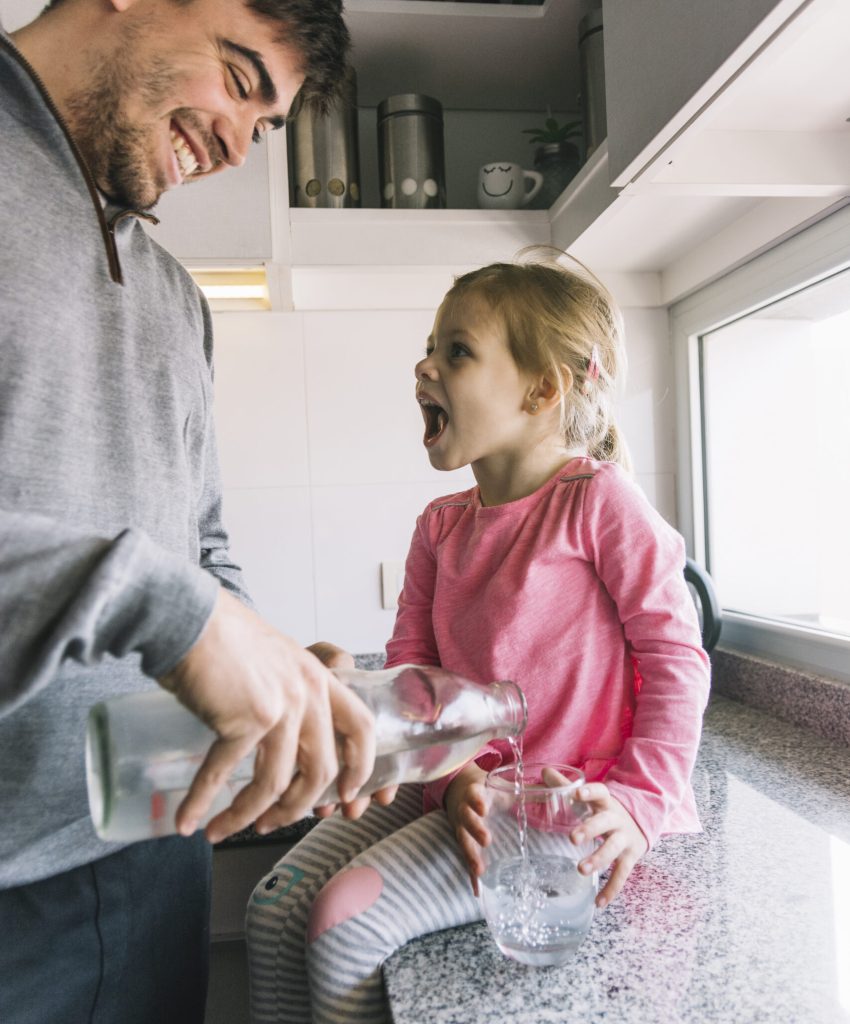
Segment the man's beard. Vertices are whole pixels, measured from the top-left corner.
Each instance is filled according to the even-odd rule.
[[[73,93],[67,100],[67,118],[72,135],[86,160],[101,191],[117,204],[141,210],[152,207],[169,185],[162,173],[152,174],[150,160],[156,148],[155,115],[172,93],[177,76],[161,59],[155,58],[143,69],[133,65],[132,44],[113,56],[109,67],[103,67],[94,76],[90,88]],[[141,125],[130,122],[121,107],[126,97],[132,97],[142,110],[150,112],[150,120]]]

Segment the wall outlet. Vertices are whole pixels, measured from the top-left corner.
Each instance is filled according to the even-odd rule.
[[[384,561],[380,563],[381,575],[382,609],[396,609],[398,605],[398,596],[402,588],[404,580],[404,563],[396,561]]]

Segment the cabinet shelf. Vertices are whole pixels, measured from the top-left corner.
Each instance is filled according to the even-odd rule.
[[[289,216],[292,266],[436,266],[473,264],[506,258],[525,245],[550,242],[551,237],[548,211],[522,211],[347,209],[290,209]]]

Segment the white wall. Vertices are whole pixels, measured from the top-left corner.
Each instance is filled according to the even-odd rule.
[[[225,515],[235,557],[242,565],[259,610],[275,625],[305,644],[324,637],[356,652],[381,651],[391,631],[395,612],[381,609],[379,563],[384,560],[403,562],[417,514],[431,498],[467,487],[474,482],[468,469],[447,474],[431,469],[422,444],[422,420],[413,396],[413,369],[432,325],[433,310],[216,314],[216,416],[224,484]],[[626,310],[631,379],[621,405],[621,423],[632,448],[639,482],[667,519],[674,520],[674,463],[670,349],[664,310]]]

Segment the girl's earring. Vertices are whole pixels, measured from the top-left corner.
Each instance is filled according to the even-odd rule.
[[[530,409],[531,413],[536,413],[538,409],[538,404],[535,402],[531,402],[530,405]]]

